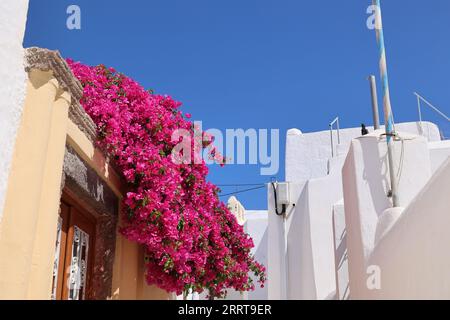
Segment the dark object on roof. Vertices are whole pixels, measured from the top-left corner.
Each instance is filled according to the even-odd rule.
[[[361,132],[363,136],[369,134],[369,132],[365,125],[366,124],[361,124]]]

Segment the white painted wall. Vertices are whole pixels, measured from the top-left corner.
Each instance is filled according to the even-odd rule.
[[[286,273],[285,258],[287,257],[285,241],[285,226],[283,218],[276,215],[274,208],[274,193],[271,185],[269,183],[267,196],[268,200],[268,219],[269,223],[268,230],[268,254],[267,275],[269,280],[268,285],[268,296],[270,300],[274,300],[287,299],[286,287],[286,282],[284,277]],[[296,186],[291,185],[290,191]],[[291,212],[292,208],[290,207],[287,212]]]
[[[336,241],[335,234],[346,224],[343,212],[337,217],[341,220],[333,222],[333,211],[343,199],[342,178],[342,170],[349,149],[353,139],[361,136],[361,128],[340,129],[340,145],[335,145],[335,157],[331,157],[330,131],[325,131],[305,134],[297,129],[288,130],[286,145],[286,179],[290,184],[291,198],[296,207],[289,206],[286,222],[287,242],[286,248],[283,219],[275,215],[273,191],[269,184],[268,197],[269,225],[269,299],[334,299],[337,285],[343,288],[349,286],[346,282],[348,278],[347,263],[336,271],[335,256]],[[368,187],[375,200],[368,199],[372,210],[380,214],[390,205],[386,195],[388,183],[379,183],[387,180],[385,175],[387,169],[380,155],[377,141],[376,146],[368,146],[366,154],[375,159],[368,167],[362,166],[358,167],[361,181],[373,181]],[[430,166],[422,166],[418,163],[408,163],[412,171],[422,168],[422,172],[412,177],[403,174],[401,186],[404,190],[403,199],[407,204],[426,182],[431,174]],[[421,153],[423,162],[430,163],[430,154],[427,148],[427,141],[441,141],[438,126],[424,121],[424,137],[418,137],[426,151]],[[396,124],[396,129],[404,138],[410,139],[412,134],[419,134],[421,130],[418,122]],[[405,156],[416,152],[409,148],[410,140],[404,142]],[[362,138],[378,137],[384,132],[382,128],[379,132]],[[370,228],[368,233],[364,230],[363,235],[372,239]],[[347,192],[355,199],[354,191],[350,187]],[[415,184],[415,188],[405,188],[410,183]],[[401,148],[398,148],[397,157],[401,155]],[[385,147],[386,142],[380,144],[381,148]],[[334,135],[335,144],[337,139],[335,130]],[[287,281],[287,290],[283,285]],[[373,128],[369,127],[369,131],[373,132]],[[373,249],[373,239],[371,245]]]
[[[275,299],[284,299],[283,274],[288,273],[288,286],[286,299],[327,299],[333,297],[336,289],[333,226],[332,220],[333,204],[340,200],[342,190],[340,170],[325,177],[309,180],[305,183],[290,183],[291,198],[296,207],[289,206],[286,224],[287,236],[287,249],[283,247],[284,241],[284,231],[281,217],[276,216],[274,210],[273,190],[269,190],[269,276],[271,280],[269,287],[269,296]],[[283,266],[283,254],[287,251],[287,267]]]
[[[244,226],[246,232],[252,237],[255,246],[251,252],[255,257],[257,261],[267,267],[268,257],[268,214],[267,210],[245,210],[245,217],[246,220]],[[268,283],[262,289],[257,283],[255,278],[255,290],[247,293],[247,300],[268,300]],[[271,282],[269,278],[268,282]]]
[[[368,264],[379,266],[381,273],[380,290],[368,290],[355,298],[378,299],[450,299],[450,252],[447,247],[450,242],[450,199],[449,195],[450,185],[450,160],[448,156],[446,161],[436,172],[423,189],[404,211],[393,227],[389,231],[379,242],[370,256]]]
[[[286,232],[284,228],[283,217],[275,215],[273,188],[269,186],[268,194],[269,208],[269,299],[326,299],[333,298],[336,290],[333,225],[332,220],[333,204],[340,200],[342,189],[340,171],[336,171],[328,176],[316,179],[311,179],[304,183],[290,183],[290,197],[293,205],[288,206],[286,220]],[[287,249],[284,243],[287,239]],[[287,279],[283,278],[287,273]]]
[[[353,139],[343,170],[344,201],[349,263],[350,295],[352,299],[360,297],[366,292],[367,269],[367,260],[375,245],[376,228],[381,215],[384,211],[392,206],[391,202],[386,196],[390,186],[387,159],[387,145],[384,139],[380,140],[379,136],[382,130],[361,138]],[[431,177],[431,163],[427,140],[423,137],[399,133],[404,138],[403,161],[401,161],[402,142],[394,142],[394,171],[398,174],[400,162],[402,167],[398,186],[400,205],[407,206],[423,187]]]
[[[26,86],[26,74],[24,70],[24,52],[22,44],[25,30],[28,5],[28,0],[1,0],[0,3],[0,109],[0,222],[3,214],[3,209],[7,184],[16,135],[21,117],[25,94]]]
[[[349,297],[349,286],[348,263],[347,240],[347,234],[345,222],[345,214],[343,200],[341,200],[333,206],[333,229],[334,241],[335,263],[336,285],[336,300],[347,300]]]
[[[435,172],[450,156],[450,140],[444,140],[446,141],[430,142],[428,146],[429,146],[431,162],[431,168],[432,172]]]
[[[289,189],[290,197],[292,204],[287,207],[285,216],[280,216],[276,215],[274,204],[274,191],[272,185],[268,185],[268,211],[269,223],[268,232],[269,236],[268,241],[268,295],[270,300],[291,299],[297,299],[310,295],[314,299],[316,295],[313,260],[312,257],[309,214],[296,214],[296,212],[308,212],[308,189],[305,184],[297,183],[289,183]]]

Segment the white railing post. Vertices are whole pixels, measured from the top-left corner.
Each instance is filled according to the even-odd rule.
[[[332,157],[334,157],[335,154],[334,149],[334,142],[333,131],[333,127],[336,123],[337,133],[337,138],[338,146],[340,143],[340,132],[339,117],[337,117],[329,124],[330,132],[331,150]],[[336,149],[336,153],[337,155],[337,151]]]

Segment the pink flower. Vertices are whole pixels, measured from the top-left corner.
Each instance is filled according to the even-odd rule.
[[[192,288],[199,293],[206,289],[213,297],[224,297],[227,287],[246,292],[255,288],[248,273],[253,273],[262,285],[266,279],[264,266],[255,261],[250,252],[253,242],[238,223],[225,204],[219,200],[217,187],[206,181],[208,168],[199,155],[203,148],[207,148],[212,159],[223,166],[226,161],[213,146],[214,137],[205,134],[199,141],[191,141],[195,159],[201,160],[199,165],[183,164],[172,161],[171,151],[179,141],[171,141],[172,133],[179,128],[194,133],[192,123],[184,118],[178,109],[181,104],[168,96],[154,95],[129,78],[103,66],[91,67],[67,59],[68,64],[84,88],[84,95],[80,102],[97,126],[98,139],[97,144],[113,161],[122,174],[129,190],[123,201],[123,227],[120,232],[127,238],[144,246],[148,259],[146,263],[146,279],[149,284],[154,284],[165,290],[179,294]],[[192,118],[190,114],[185,113],[186,119]]]

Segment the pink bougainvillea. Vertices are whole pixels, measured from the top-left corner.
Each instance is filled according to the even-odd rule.
[[[181,164],[173,159],[172,150],[182,139],[173,141],[173,131],[183,129],[191,133],[195,130],[193,124],[189,120],[190,114],[183,115],[179,109],[180,103],[167,96],[153,94],[128,77],[102,65],[91,67],[68,59],[68,64],[84,88],[84,96],[80,102],[98,127],[98,144],[121,171],[127,184],[128,191],[123,201],[123,220],[121,232],[127,238],[144,246],[146,250],[146,278],[148,283],[177,294],[185,293],[191,289],[195,292],[201,292],[206,289],[211,297],[224,297],[227,287],[241,291],[254,290],[254,276],[263,287],[265,279],[265,268],[249,253],[254,243],[238,223],[235,217],[218,197],[219,189],[206,180],[208,169],[203,159]],[[213,137],[203,135],[200,142],[192,141],[193,157],[201,157],[199,149],[209,148],[211,158],[223,163],[222,159],[212,145]]]

